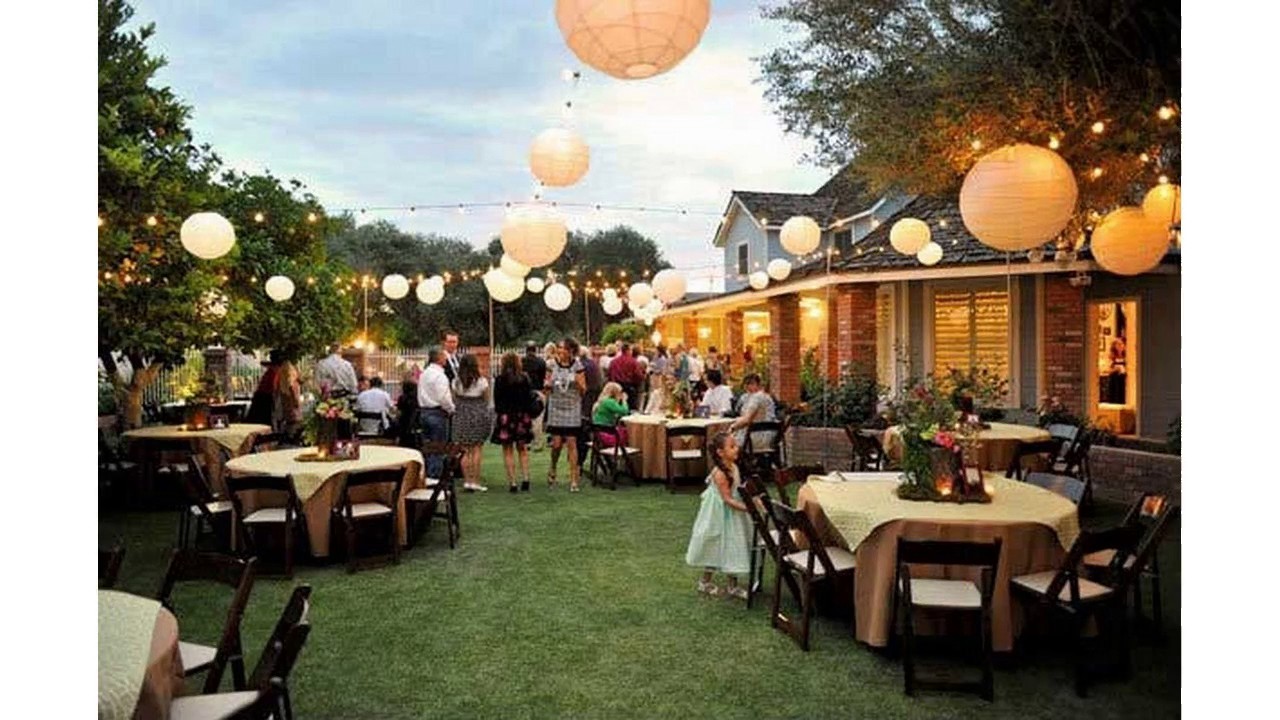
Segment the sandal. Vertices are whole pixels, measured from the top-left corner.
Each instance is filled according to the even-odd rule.
[[[555,489],[557,486],[557,480],[554,474],[548,474],[547,481],[548,485],[548,489]]]
[[[726,595],[730,598],[740,599],[745,601],[748,597],[748,593],[746,588],[739,585],[728,588],[726,591]]]
[[[697,580],[696,589],[699,593],[705,594],[711,597],[716,597],[722,594],[722,590],[712,582],[708,582],[701,580]]]
[[[577,493],[581,491],[580,485],[575,484],[571,484],[568,490],[572,493]]]

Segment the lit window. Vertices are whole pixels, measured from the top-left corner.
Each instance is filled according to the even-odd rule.
[[[1009,378],[1010,366],[1009,311],[1007,290],[948,290],[935,292],[933,315],[933,366],[936,372],[943,372],[950,368],[968,370],[983,366],[1004,378]]]

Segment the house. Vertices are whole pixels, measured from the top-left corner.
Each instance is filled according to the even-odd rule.
[[[726,289],[721,295],[678,303],[661,313],[657,327],[668,343],[716,347],[739,373],[747,350],[769,352],[771,389],[783,402],[799,401],[801,363],[805,349],[816,348],[824,371],[832,378],[849,362],[874,367],[881,384],[893,391],[914,377],[948,368],[990,367],[1009,379],[1008,407],[1033,408],[1045,397],[1055,397],[1074,412],[1119,434],[1163,439],[1171,422],[1180,416],[1180,252],[1171,249],[1159,266],[1141,276],[1123,277],[1101,270],[1086,248],[1066,256],[999,253],[976,240],[964,227],[956,195],[868,197],[860,187],[838,176],[811,195],[735,191],[713,242],[726,253]],[[807,212],[825,229],[818,258],[798,263],[788,278],[757,291],[745,285],[745,272],[763,268],[771,258],[789,257],[778,243],[778,230],[789,216]],[[888,235],[894,222],[908,216],[925,221],[944,252],[941,262],[929,268],[891,248]]]

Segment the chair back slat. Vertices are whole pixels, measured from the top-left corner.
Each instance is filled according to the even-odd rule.
[[[1044,428],[1049,433],[1051,437],[1061,440],[1074,441],[1080,432],[1079,426],[1065,423],[1052,423]]]
[[[821,564],[828,577],[834,577],[836,573],[835,567],[826,550],[822,539],[806,514],[782,503],[774,503],[773,508],[775,521],[778,525],[780,539],[789,544],[791,530],[798,531],[805,540],[809,554],[807,572],[813,575],[815,568],[815,560]]]
[[[339,507],[344,517],[348,520],[353,520],[353,511],[350,492],[353,488],[369,487],[382,485],[390,487],[391,491],[389,504],[393,511],[393,516],[397,510],[403,482],[406,474],[404,469],[399,468],[354,471],[347,474],[343,484],[339,502]]]
[[[910,596],[911,565],[936,565],[982,567],[979,590],[987,607],[994,592],[994,582],[1002,547],[1002,538],[996,538],[991,542],[922,540],[912,540],[899,537],[897,543],[897,575],[903,581],[903,592],[909,602]]]
[[[1113,550],[1116,556],[1122,558],[1132,553],[1142,535],[1142,527],[1135,525],[1122,525],[1117,527],[1091,531],[1081,531],[1046,590],[1045,596],[1056,603],[1064,586],[1070,588],[1069,603],[1073,605],[1079,605],[1078,573],[1085,556],[1105,550]],[[1112,588],[1121,597],[1126,586],[1123,582],[1126,578],[1122,575],[1121,579],[1122,583]]]
[[[118,545],[108,550],[99,550],[99,589],[109,589],[114,587],[116,583],[125,552],[124,547]]]
[[[1085,492],[1086,483],[1080,479],[1066,475],[1061,475],[1044,472],[1032,472],[1027,474],[1026,483],[1043,488],[1068,499],[1073,503],[1078,505],[1083,497]]]

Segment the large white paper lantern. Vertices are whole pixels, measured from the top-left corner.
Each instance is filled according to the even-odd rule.
[[[890,243],[895,250],[905,255],[916,255],[931,242],[931,232],[927,223],[915,218],[904,218],[895,222],[890,231]]]
[[[404,298],[408,293],[410,288],[409,282],[405,276],[400,274],[390,274],[383,278],[381,286],[383,292],[386,297],[393,300]]]
[[[563,218],[549,207],[538,205],[517,207],[507,214],[500,234],[503,251],[514,260],[530,268],[548,266],[555,261],[563,251],[567,241],[567,231]]]
[[[445,289],[443,279],[439,276],[433,276],[417,284],[416,292],[417,298],[423,303],[430,305],[434,305],[442,300],[445,293]]]
[[[756,290],[763,290],[769,285],[769,276],[763,271],[755,271],[750,274],[748,280],[750,287]]]
[[[610,287],[604,289],[602,295],[602,300],[606,301],[619,298],[617,290],[614,288]]]
[[[483,282],[489,294],[494,300],[505,303],[511,302],[519,298],[524,292],[525,284],[519,278],[514,278],[497,268],[491,268],[483,277]]]
[[[264,289],[268,297],[277,302],[283,302],[289,300],[294,294],[295,290],[295,286],[292,280],[286,276],[281,275],[277,275],[269,278],[265,283]]]
[[[602,306],[603,311],[608,315],[613,316],[619,314],[623,309],[623,304],[621,299],[616,296],[604,299]]]
[[[653,288],[647,283],[642,282],[631,285],[628,291],[628,299],[630,303],[638,307],[642,307],[648,304],[654,297]]]
[[[697,46],[710,18],[710,0],[556,0],[556,20],[567,45],[583,63],[619,79],[643,79],[666,72],[676,65]]]
[[[665,308],[665,304],[661,299],[654,297],[649,303],[644,306],[643,310],[647,316],[657,318]]]
[[[1047,148],[1025,144],[1001,147],[981,158],[967,174],[960,191],[959,204],[964,224],[971,234],[985,244],[1000,251],[1019,252],[1050,242],[1065,228],[1075,212],[1078,190],[1071,168],[1061,156]]]
[[[515,278],[523,279],[530,273],[531,269],[527,266],[504,254],[500,260],[499,268],[503,271]]]
[[[665,269],[657,273],[652,280],[653,293],[666,304],[670,304],[676,302],[686,294],[687,288],[687,282],[685,276],[677,270],[671,269]]]
[[[535,294],[543,292],[546,285],[544,279],[537,277],[529,277],[526,281],[526,287],[528,291]]]
[[[791,262],[783,258],[776,258],[768,263],[766,267],[766,273],[772,279],[779,282],[784,280],[789,276],[792,271],[792,266]]]
[[[784,250],[794,255],[805,255],[812,252],[818,248],[821,240],[821,229],[815,220],[807,216],[796,216],[788,219],[782,226],[780,233],[780,243]]]
[[[546,287],[543,296],[546,306],[552,310],[558,312],[566,310],[572,303],[572,294],[569,288],[565,285],[561,283],[555,283]]]
[[[919,262],[926,266],[932,266],[937,264],[943,257],[943,249],[938,243],[930,241],[926,244],[917,252],[916,256]]]
[[[180,228],[180,242],[187,251],[202,259],[216,259],[228,253],[235,243],[235,234],[233,226],[225,217],[213,212],[200,212],[192,215],[183,222]]]
[[[1180,225],[1181,219],[1181,190],[1178,184],[1160,184],[1150,189],[1144,198],[1142,205],[1143,211],[1152,218],[1167,225]]]
[[[545,130],[536,137],[530,149],[529,162],[532,173],[543,185],[551,187],[564,187],[572,185],[582,178],[589,169],[589,148],[580,136],[572,129],[556,127]]]
[[[1092,232],[1091,247],[1095,261],[1106,270],[1119,275],[1136,275],[1149,271],[1158,265],[1169,249],[1169,231],[1167,223],[1157,220],[1136,207],[1122,207],[1108,214]]]

